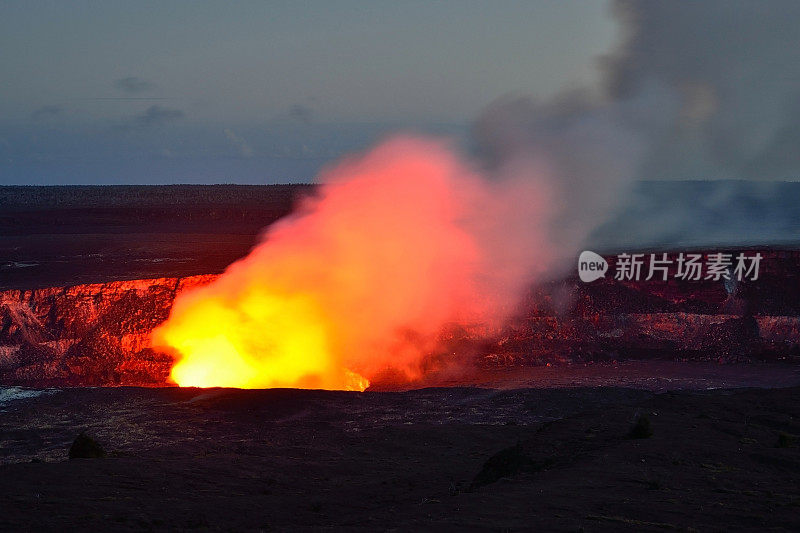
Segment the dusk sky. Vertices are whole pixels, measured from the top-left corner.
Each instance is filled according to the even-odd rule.
[[[347,152],[365,147],[385,133],[401,128],[462,136],[481,110],[498,98],[512,93],[546,99],[563,88],[593,83],[597,75],[597,56],[610,49],[616,38],[616,25],[606,2],[505,1],[405,2],[320,1],[316,2],[19,2],[1,3],[0,7],[0,184],[227,182],[262,183],[312,180],[319,166]]]
[[[642,144],[636,174],[641,179],[799,179],[800,156],[800,3],[795,0],[710,0],[695,2],[638,0],[556,1],[457,1],[167,2],[77,1],[4,1],[0,10],[0,184],[187,183],[269,183],[313,181],[320,168],[344,154],[362,150],[393,131],[408,131],[448,135],[471,147],[476,124],[486,123],[488,109],[552,144],[557,137],[541,128],[606,120],[608,139],[632,137]],[[524,96],[525,104],[496,105]],[[565,122],[548,120],[554,109]]]

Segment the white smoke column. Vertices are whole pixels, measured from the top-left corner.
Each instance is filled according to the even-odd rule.
[[[574,267],[573,262],[581,248],[592,246],[586,240],[593,230],[605,221],[620,203],[636,176],[644,146],[628,118],[636,116],[640,121],[651,120],[641,110],[643,104],[637,100],[616,105],[598,101],[582,93],[575,93],[555,102],[541,104],[527,98],[507,98],[499,100],[487,109],[476,123],[476,135],[487,174],[513,191],[523,191],[533,183],[537,189],[548,191],[549,213],[537,221],[547,236],[553,254],[544,273],[549,277],[564,275],[566,268]],[[511,226],[506,247],[516,246],[532,255],[519,264],[532,265],[536,260],[537,248],[528,246],[529,236],[516,226],[527,227],[534,222],[530,219],[525,223]],[[520,217],[531,216],[522,206],[516,206],[508,216]],[[530,281],[541,281],[540,275]]]
[[[793,0],[706,0],[699,2],[647,0],[617,0],[613,3],[614,13],[621,25],[622,43],[603,62],[605,69],[605,96],[612,105],[647,99],[651,104],[635,116],[621,117],[634,127],[636,119],[648,112],[655,119],[638,131],[647,144],[639,179],[797,179],[800,157],[796,148],[800,142],[800,30],[800,2]]]

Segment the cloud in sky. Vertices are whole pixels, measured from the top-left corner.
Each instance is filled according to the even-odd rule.
[[[252,148],[246,140],[240,136],[230,129],[225,128],[224,132],[225,136],[230,142],[230,143],[236,147],[239,154],[243,157],[247,158],[252,157],[254,153]]]
[[[135,116],[133,121],[135,125],[143,127],[159,126],[168,123],[173,122],[184,117],[185,113],[181,110],[158,105],[154,105],[149,107],[143,112]]]
[[[118,79],[114,81],[113,86],[117,89],[129,94],[141,94],[152,90],[155,88],[155,84],[147,80],[137,77],[130,76]]]
[[[0,54],[0,71],[8,87],[0,101],[0,135],[8,140],[14,163],[0,161],[0,180],[56,180],[67,174],[85,182],[109,179],[106,167],[90,175],[86,161],[95,161],[99,153],[116,164],[125,153],[157,153],[161,146],[180,147],[180,153],[159,178],[145,168],[140,179],[178,179],[171,176],[208,176],[268,175],[256,165],[274,155],[277,173],[265,179],[281,181],[298,174],[307,181],[320,160],[363,147],[396,127],[450,134],[446,126],[467,137],[467,122],[500,95],[532,95],[531,102],[508,105],[535,137],[546,128],[562,128],[563,114],[540,118],[543,103],[555,96],[565,115],[576,121],[601,115],[635,132],[644,145],[639,177],[645,179],[800,179],[800,14],[798,0],[706,0],[702,2],[667,2],[651,0],[612,0],[600,2],[525,2],[491,11],[467,1],[456,13],[445,4],[409,7],[400,2],[389,17],[378,8],[366,19],[350,15],[364,9],[354,4],[348,9],[318,1],[315,8],[289,2],[282,10],[257,3],[195,5],[188,33],[170,31],[186,20],[183,9],[164,10],[162,18],[142,15],[141,24],[130,23],[135,14],[121,4],[92,7],[94,16],[68,5],[27,6],[0,18],[0,35],[22,54]],[[59,47],[48,24],[54,10],[78,29]],[[52,176],[32,163],[45,151],[60,162]],[[574,87],[586,88],[586,96],[568,94]],[[305,165],[286,170],[289,160]],[[354,41],[367,27],[375,30]]]
[[[313,116],[313,112],[309,107],[302,104],[295,104],[290,107],[288,115],[292,118],[306,125],[311,123]]]
[[[62,114],[64,110],[62,106],[58,105],[44,105],[34,110],[31,114],[31,118],[34,120],[39,120],[54,117]]]

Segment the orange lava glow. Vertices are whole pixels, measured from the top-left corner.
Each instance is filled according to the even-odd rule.
[[[176,355],[170,378],[182,386],[223,386],[247,388],[285,387],[364,390],[375,376],[386,371],[411,379],[419,377],[424,359],[434,348],[442,326],[468,316],[485,315],[492,310],[485,286],[492,270],[485,260],[489,231],[470,222],[476,210],[492,211],[492,202],[486,202],[485,182],[442,141],[401,137],[386,142],[362,156],[346,159],[321,175],[322,186],[290,216],[273,225],[247,257],[233,264],[212,284],[182,293],[177,297],[168,320],[154,331],[153,344]]]

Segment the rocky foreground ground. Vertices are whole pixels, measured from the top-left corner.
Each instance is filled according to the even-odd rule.
[[[394,393],[355,393],[288,390],[265,391],[121,388],[71,389],[9,403],[0,417],[0,441],[4,464],[0,469],[0,530],[34,530],[326,530],[663,531],[797,530],[800,526],[800,447],[800,388],[652,392],[642,389],[594,387],[584,388],[494,390],[470,388],[429,389]],[[94,437],[106,449],[106,458],[67,460],[67,448],[81,430]]]

